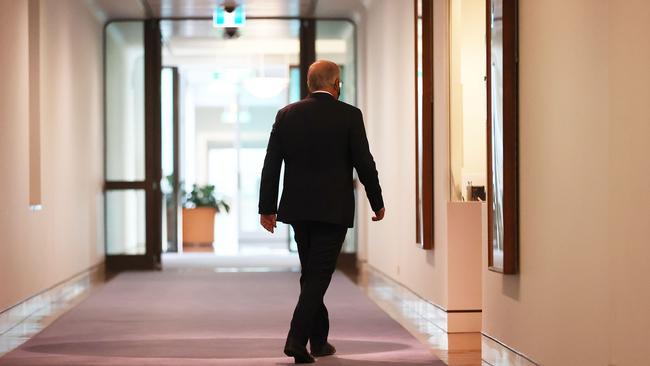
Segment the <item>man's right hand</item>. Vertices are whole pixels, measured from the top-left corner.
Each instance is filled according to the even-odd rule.
[[[276,222],[277,218],[277,214],[264,214],[260,215],[260,222],[263,227],[269,232],[274,234],[274,228],[278,227],[277,226]]]
[[[380,210],[375,212],[375,216],[373,218],[372,216],[372,221],[379,221],[383,219],[385,214],[385,208],[381,208]]]

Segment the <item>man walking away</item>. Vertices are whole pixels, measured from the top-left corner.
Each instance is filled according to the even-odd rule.
[[[294,312],[284,350],[285,355],[293,357],[296,363],[313,363],[315,358],[333,355],[337,350],[328,342],[329,324],[328,312],[323,300],[335,269],[338,256],[348,228],[352,227],[355,207],[353,187],[353,167],[357,171],[360,181],[364,184],[368,199],[375,214],[372,221],[380,221],[384,216],[385,211],[375,163],[369,149],[361,111],[357,108],[339,101],[340,89],[340,69],[334,62],[321,60],[311,64],[308,73],[308,86],[311,93],[307,98],[287,106],[278,112],[270,136],[261,179],[259,209],[261,226],[273,234],[277,220],[291,225],[294,230],[302,269],[300,280],[300,295]],[[277,208],[279,177],[283,160],[285,164],[285,171],[282,197]],[[310,342],[311,354],[307,351],[306,344]]]

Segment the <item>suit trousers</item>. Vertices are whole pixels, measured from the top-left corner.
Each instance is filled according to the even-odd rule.
[[[329,321],[328,312],[324,302],[324,296],[331,281],[332,274],[335,270],[338,257],[347,232],[347,226],[318,222],[303,221],[290,223],[294,230],[301,264],[300,289],[300,295],[294,312],[288,337],[305,346],[310,341],[312,349],[321,347],[326,343],[329,331]]]

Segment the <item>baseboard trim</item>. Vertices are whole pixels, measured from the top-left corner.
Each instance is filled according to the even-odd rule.
[[[442,309],[448,313],[482,313],[482,310],[478,309],[470,309],[452,310],[446,310]]]
[[[483,362],[491,366],[507,365],[512,366],[540,366],[541,364],[531,359],[531,358],[484,332],[481,332],[481,350]]]
[[[479,316],[483,313],[481,309],[447,309],[422,297],[406,286],[392,278],[380,270],[366,262],[360,262],[359,266],[365,268],[367,272],[375,276],[374,281],[380,281],[384,282],[380,286],[390,287],[394,291],[399,292],[401,297],[408,299],[410,307],[420,316],[447,333],[479,333],[481,321]]]
[[[105,272],[105,263],[102,261],[55,284],[30,296],[7,308],[0,311],[0,335],[4,334],[18,325],[35,313],[43,308],[63,299],[70,299],[75,297],[88,290],[93,284],[103,281]]]

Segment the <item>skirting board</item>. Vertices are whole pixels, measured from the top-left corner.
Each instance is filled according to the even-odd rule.
[[[387,299],[392,299],[393,302],[400,302],[404,315],[413,314],[428,321],[437,327],[448,333],[467,333],[472,332],[479,333],[481,330],[481,318],[482,314],[481,310],[448,310],[421,297],[403,285],[397,282],[369,264],[360,261],[359,267],[363,268],[368,275],[368,287],[370,291],[375,292],[378,298]]]
[[[478,311],[471,312],[447,312],[447,333],[467,333],[480,332],[482,325],[482,312]]]
[[[511,366],[539,366],[540,364],[533,361],[528,357],[500,342],[494,338],[482,332],[481,346],[482,360],[489,365],[494,366],[506,365]]]
[[[93,284],[99,281],[103,278],[104,270],[104,264],[100,263],[59,283],[28,298],[0,312],[0,335],[4,334],[23,322],[33,314],[51,306],[55,303],[69,300],[76,297],[86,291],[90,289]]]

